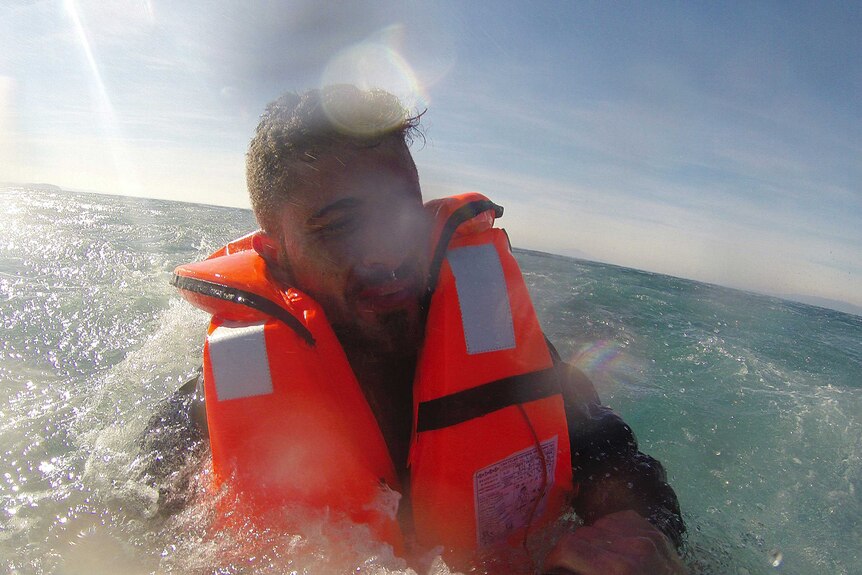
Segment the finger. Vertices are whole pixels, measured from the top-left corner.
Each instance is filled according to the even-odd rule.
[[[626,510],[609,514],[602,517],[595,521],[592,525],[598,528],[611,529],[617,532],[625,533],[634,535],[643,530],[655,529],[646,519],[636,512],[632,510]]]
[[[549,555],[544,565],[544,572],[552,572],[562,569],[580,575],[608,575],[628,573],[633,573],[637,565],[632,558],[616,552],[612,549],[614,542],[609,540],[587,540],[574,534],[563,537]]]
[[[606,539],[608,536],[608,530],[592,525],[588,525],[584,526],[580,526],[573,531],[568,535],[589,541],[595,540]]]
[[[647,520],[632,510],[628,510],[607,515],[599,519],[591,526],[594,530],[589,536],[596,539],[619,536],[649,539],[659,552],[666,558],[677,558],[677,553],[675,548],[667,537]]]

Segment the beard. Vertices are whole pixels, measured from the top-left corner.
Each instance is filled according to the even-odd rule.
[[[360,320],[344,322],[332,326],[345,351],[379,355],[381,357],[409,357],[417,354],[424,338],[424,315],[418,310],[408,310],[400,309],[376,315],[374,323]]]

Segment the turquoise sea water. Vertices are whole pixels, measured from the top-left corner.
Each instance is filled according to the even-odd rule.
[[[11,573],[275,573],[308,572],[411,573],[402,562],[355,530],[320,522],[318,539],[306,540],[286,534],[241,534],[233,538],[211,538],[203,528],[210,509],[201,503],[170,519],[156,515],[156,491],[138,478],[146,459],[137,446],[137,437],[156,407],[197,367],[207,317],[181,301],[167,283],[174,265],[201,257],[255,226],[249,211],[142,199],[9,187],[0,189],[0,442],[0,570]],[[544,254],[517,251],[544,327],[563,355],[591,374],[602,397],[634,427],[643,450],[663,461],[680,498],[689,529],[687,559],[695,573],[862,574],[862,317],[671,277]],[[436,564],[433,573],[449,573],[445,565]]]

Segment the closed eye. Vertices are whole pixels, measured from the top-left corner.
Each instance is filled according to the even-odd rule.
[[[316,213],[308,220],[307,225],[313,234],[324,237],[334,236],[351,231],[356,227],[359,210],[362,202],[354,198],[343,198],[325,207]]]
[[[349,217],[344,217],[324,224],[314,225],[314,233],[325,236],[335,235],[352,231],[356,224],[355,218]]]

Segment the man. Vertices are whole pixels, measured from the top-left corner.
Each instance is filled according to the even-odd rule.
[[[216,477],[270,502],[295,498],[313,504],[343,506],[350,518],[373,526],[379,536],[397,543],[413,531],[430,543],[449,537],[455,558],[461,545],[485,547],[526,536],[532,527],[555,517],[564,498],[587,524],[562,538],[544,562],[546,571],[586,573],[684,573],[675,549],[684,530],[676,499],[658,462],[638,452],[633,432],[601,403],[584,374],[562,363],[542,336],[502,232],[489,226],[502,210],[478,194],[423,206],[417,170],[407,147],[419,118],[408,118],[397,99],[381,91],[363,92],[351,86],[334,86],[297,95],[288,93],[267,107],[248,150],[247,173],[251,202],[262,231],[226,247],[204,263],[178,267],[175,283],[187,299],[215,314],[204,353],[207,408]],[[402,494],[396,523],[375,508],[381,487]],[[294,470],[311,466],[315,471],[303,481]],[[464,445],[478,443],[477,455],[462,454]],[[279,436],[276,427],[287,418],[290,432]],[[463,481],[447,471],[464,465]],[[438,387],[448,377],[458,393]],[[499,397],[478,397],[489,389],[500,390]],[[462,494],[449,483],[463,482]]]

